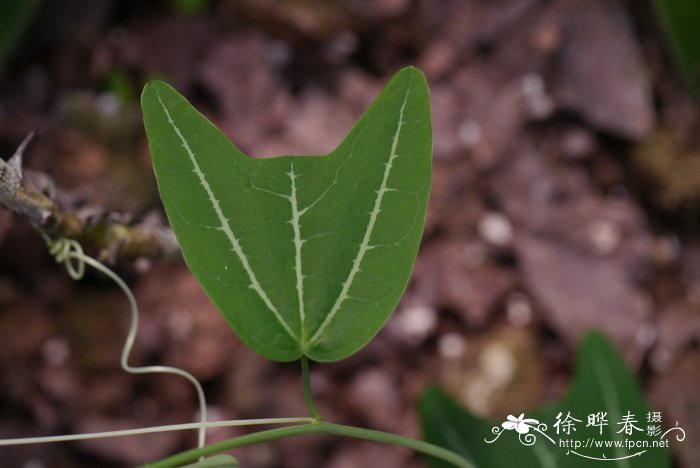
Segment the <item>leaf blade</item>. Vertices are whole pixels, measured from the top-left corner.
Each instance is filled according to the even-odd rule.
[[[244,342],[263,355],[274,360],[293,360],[304,354],[317,361],[338,360],[358,350],[375,335],[393,311],[407,283],[420,240],[429,190],[432,143],[426,82],[419,70],[409,68],[397,73],[335,151],[324,157],[294,156],[254,160],[242,153],[175,91],[163,83],[148,84],[142,97],[144,118],[161,197],[190,269]],[[207,253],[201,244],[208,244],[217,250],[229,249],[236,255]],[[222,231],[224,239],[215,239],[210,230]]]
[[[266,334],[259,338],[250,329],[271,330],[277,338],[272,350],[265,349],[261,354],[269,354],[278,360],[292,360],[298,356],[297,341],[286,318],[282,317],[258,279],[236,233],[224,211],[237,211],[226,206],[214,192],[221,193],[227,181],[215,183],[211,179],[221,179],[216,174],[218,168],[225,167],[226,176],[235,184],[244,186],[250,183],[252,168],[247,157],[173,89],[163,82],[151,82],[145,87],[142,99],[145,122],[158,183],[166,210],[169,219],[180,241],[186,262],[210,297],[220,309],[233,303],[242,308],[250,307],[267,313],[267,320],[254,320],[248,324],[237,321],[229,322],[240,335],[245,336],[253,348],[268,348]],[[231,274],[238,278],[238,282],[223,284],[219,288],[211,284],[221,280],[221,275],[211,276],[211,270],[226,272],[236,266],[240,268]],[[213,143],[198,141],[197,134],[206,135]],[[202,207],[212,206],[208,215],[202,212]],[[164,158],[155,156],[162,154],[177,156]],[[218,252],[212,257],[208,247]],[[236,162],[233,166],[225,162],[229,159]]]
[[[360,287],[355,286],[363,275],[361,270],[364,263],[373,261],[374,250],[391,247],[390,241],[384,244],[373,240],[378,230],[386,232],[395,218],[380,218],[380,214],[392,197],[400,197],[402,192],[391,184],[410,185],[410,179],[419,174],[423,177],[420,188],[426,188],[429,183],[431,143],[429,121],[424,116],[429,115],[427,91],[422,75],[407,70],[396,75],[382,95],[388,102],[381,102],[381,107],[394,109],[395,115],[388,119],[381,115],[377,116],[371,112],[378,107],[376,103],[351,131],[345,141],[353,141],[350,148],[339,147],[332,157],[340,159],[358,154],[360,161],[352,166],[360,168],[373,163],[379,165],[375,180],[362,180],[368,187],[376,187],[376,195],[369,199],[368,217],[348,272],[342,279],[342,286],[324,318],[310,339],[311,345],[309,356],[317,360],[332,360],[337,357],[325,349],[321,339],[324,334],[334,335],[345,333],[353,328],[341,318],[338,324],[333,325],[339,314],[345,314],[348,320],[355,320],[357,312],[346,301],[365,301],[362,306],[377,310],[377,298],[396,303],[403,291],[416,254],[424,219],[424,210],[419,214],[414,211],[409,228],[401,230],[400,239],[394,239],[395,243],[406,241],[410,244],[409,253],[380,259],[385,265],[400,264],[402,258],[409,258],[411,264],[393,273],[401,278],[399,282],[402,288],[386,293],[386,299],[381,295],[368,298],[359,297],[371,290],[371,285],[360,282]],[[406,127],[429,142],[422,148],[407,148],[402,137],[407,131]],[[397,176],[400,158],[416,157],[423,164],[415,165],[401,177]],[[370,317],[364,314],[366,322],[378,317],[384,318],[376,327],[378,331],[390,314],[383,315],[377,311]],[[427,203],[427,189],[421,198],[417,198],[415,205],[420,206]],[[384,147],[376,150],[374,146],[380,137],[384,137]],[[362,174],[356,172],[353,177],[362,178]],[[405,154],[398,155],[399,147]],[[409,199],[416,194],[408,194]],[[373,272],[378,267],[368,269]],[[355,293],[350,292],[354,286]],[[372,282],[376,278],[370,276]],[[339,330],[332,330],[334,326]]]

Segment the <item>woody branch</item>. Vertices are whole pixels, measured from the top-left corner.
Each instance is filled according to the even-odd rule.
[[[23,154],[34,135],[33,131],[24,140],[13,155],[7,162],[0,159],[0,203],[38,229],[42,230],[53,237],[66,237],[97,248],[101,259],[113,261],[118,258],[157,257],[176,257],[180,255],[179,247],[172,231],[160,222],[148,219],[136,224],[130,224],[121,220],[113,213],[99,207],[77,210],[59,206],[48,188],[52,183],[39,183],[39,178],[25,172],[22,167]],[[45,182],[50,180],[44,175]]]

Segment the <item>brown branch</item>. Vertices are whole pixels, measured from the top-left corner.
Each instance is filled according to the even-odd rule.
[[[23,153],[34,136],[33,131],[22,142],[13,156],[6,162],[0,159],[0,203],[30,223],[36,228],[45,232],[52,237],[64,237],[74,239],[83,244],[91,245],[99,249],[99,259],[113,261],[117,258],[158,257],[174,257],[180,255],[179,247],[171,229],[152,219],[146,218],[143,222],[131,225],[121,221],[114,215],[103,209],[97,208],[78,210],[63,209],[48,195],[38,187],[35,178],[25,177],[22,166]],[[45,181],[50,179],[44,175]]]

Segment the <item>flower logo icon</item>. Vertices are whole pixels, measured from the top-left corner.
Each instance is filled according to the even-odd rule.
[[[502,427],[507,430],[511,430],[515,429],[519,434],[527,434],[531,428],[535,428],[539,423],[539,421],[535,419],[524,419],[524,413],[521,413],[517,418],[512,415],[507,415],[507,420],[502,423]]]

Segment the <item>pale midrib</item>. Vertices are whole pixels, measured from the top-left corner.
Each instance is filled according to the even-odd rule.
[[[240,245],[239,241],[233,232],[228,222],[221,209],[219,202],[215,197],[203,173],[196,160],[195,155],[178,127],[175,123],[160,96],[160,94],[156,89],[156,94],[166,116],[168,121],[179,138],[183,147],[186,151],[202,186],[203,186],[218,218],[221,225],[220,230],[224,232],[232,246],[232,250],[236,253],[244,269],[248,275],[251,283],[249,287],[255,291],[263,301],[279,322],[285,331],[296,341],[296,338],[290,327],[280,314],[263,289],[251,267],[249,262]]]
[[[298,301],[300,325],[300,341],[303,347],[305,340],[305,309],[304,300],[303,277],[301,252],[303,243],[300,231],[300,218],[301,214],[298,208],[296,181],[297,176],[294,172],[294,163],[291,161],[291,168],[288,174],[291,181],[291,194],[289,198],[292,212],[292,218],[289,222],[292,224],[294,235],[295,259],[295,269],[297,296]]]
[[[360,270],[361,263],[366,253],[372,248],[369,243],[380,210],[383,197],[386,192],[391,191],[387,186],[388,180],[394,161],[398,156],[397,149],[399,139],[404,122],[403,118],[404,112],[408,99],[410,88],[410,82],[409,82],[404,100],[400,109],[398,122],[396,130],[394,134],[389,158],[386,164],[381,185],[377,192],[377,196],[372,210],[370,214],[370,218],[361,243],[352,265],[351,269],[342,287],[341,291],[327,316],[310,339],[308,345],[306,343],[301,349],[306,349],[314,344],[321,337],[340,309],[343,303],[349,296],[349,290],[353,282],[355,277]]]

